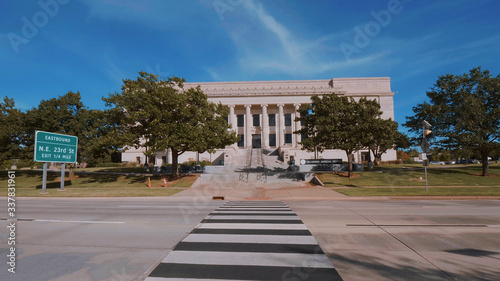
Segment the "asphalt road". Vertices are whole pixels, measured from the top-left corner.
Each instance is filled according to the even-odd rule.
[[[396,201],[382,200],[375,201],[287,202],[291,209],[295,211],[312,233],[338,272],[344,280],[500,280],[500,200],[454,201]]]
[[[165,202],[152,199],[45,199],[31,200],[18,198],[17,212],[19,221],[16,229],[17,251],[16,274],[7,272],[7,242],[8,228],[2,227],[0,231],[0,261],[0,280],[24,281],[29,280],[37,281],[48,280],[108,280],[119,281],[144,279],[149,271],[212,210],[219,206],[224,202]],[[0,217],[4,218],[8,208],[3,201],[0,210],[5,210]]]
[[[382,201],[326,201],[304,202],[291,201],[286,203],[300,218],[314,236],[330,261],[344,280],[497,280],[500,275],[500,201]],[[211,202],[196,201],[178,202],[162,199],[28,199],[18,198],[16,209],[18,220],[16,230],[17,254],[16,273],[12,274],[7,271],[9,229],[3,226],[0,230],[0,280],[143,280],[205,216],[224,203],[219,201]],[[0,218],[6,219],[7,209],[6,199],[0,202]],[[307,275],[299,275],[292,280],[307,280]]]

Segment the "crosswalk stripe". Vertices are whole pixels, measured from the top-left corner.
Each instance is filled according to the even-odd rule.
[[[156,277],[165,276],[181,278],[191,278],[197,280],[205,280],[210,278],[228,280],[244,280],[248,281],[253,280],[302,280],[329,281],[342,280],[334,268],[313,268],[286,267],[254,266],[214,265],[184,264],[177,264],[161,263],[149,276]],[[146,278],[145,281],[151,281]]]
[[[152,281],[198,281],[201,279],[195,278],[171,278],[153,277],[149,277],[145,280]],[[206,279],[204,278],[201,280],[206,281],[229,281],[226,279]],[[233,281],[252,281],[250,280],[237,280],[233,279]]]
[[[269,211],[254,211],[256,210],[250,211],[233,210],[225,211],[221,211],[217,210],[212,212],[214,214],[226,214],[230,213],[241,214],[280,214],[278,215],[287,214],[291,214],[295,215],[295,213],[293,211],[289,210]]]
[[[220,207],[219,210],[244,210],[253,211],[258,210],[273,211],[290,210],[290,208],[286,207],[263,207],[257,206],[259,207],[249,206],[246,206],[242,207]]]
[[[192,233],[215,234],[236,234],[259,235],[284,235],[293,236],[312,235],[308,230],[276,230],[262,229],[258,230],[252,229],[201,229],[197,228],[192,231]]]
[[[305,225],[301,224],[279,224],[272,225],[274,224],[252,223],[230,223],[232,224],[224,223],[209,223],[203,224],[197,228],[204,229],[280,229],[295,230],[302,229],[304,230],[308,228]]]
[[[200,281],[200,279],[196,278],[173,278],[155,277],[149,277],[145,280],[152,281]],[[203,278],[203,281],[227,281],[227,279],[207,279]],[[252,281],[250,280],[234,280],[233,278],[233,281]]]
[[[208,234],[197,234],[193,233],[186,237],[182,242],[204,242],[211,243],[209,242],[232,243],[255,243],[276,244],[280,243],[285,244],[308,244],[317,245],[317,242],[313,236],[298,236],[276,235],[262,235],[258,236],[248,235]]]
[[[172,252],[161,262],[165,263],[186,264],[235,265],[266,266],[287,267],[325,268],[333,268],[333,267],[328,259],[325,255],[303,254],[295,254],[289,253],[285,254],[281,253],[249,253],[245,252],[241,253],[237,252],[219,252],[199,251],[195,252],[191,251],[183,251],[177,250]]]
[[[259,224],[302,224],[302,220],[282,220],[260,219],[255,219],[257,218],[251,219],[219,219],[215,218],[217,219],[206,219],[202,220],[202,223],[212,224],[221,223],[237,223],[244,224],[248,223]]]
[[[209,216],[205,217],[206,220],[210,219],[225,220],[232,220],[236,219],[241,220],[252,220],[256,219],[263,220],[299,220],[299,216],[287,216],[271,215],[273,216],[268,215],[264,215],[244,216],[236,216],[218,215],[216,216]]]
[[[292,253],[315,254],[324,254],[318,245],[304,244],[293,244],[251,243],[232,243],[210,242],[181,242],[176,247],[176,251],[179,250],[191,251],[195,252],[197,251],[220,252],[234,252],[257,253]]]
[[[213,213],[213,212],[208,215],[213,216],[260,216],[291,216],[296,217],[296,214],[292,212],[284,213],[285,212],[276,213],[272,213],[260,212],[256,213],[248,212],[223,212]]]
[[[243,201],[241,202],[228,202],[207,215],[193,231],[178,244],[150,274],[146,281],[164,281],[168,280],[187,281],[210,280],[214,281],[229,280],[241,281],[260,280],[342,280],[316,241],[302,221],[284,202],[268,201]]]

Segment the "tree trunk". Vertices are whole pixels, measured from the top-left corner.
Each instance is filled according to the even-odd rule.
[[[156,155],[152,155],[148,157],[149,163],[148,161],[149,171],[151,173],[153,173],[155,162]]]
[[[175,179],[179,178],[178,167],[178,151],[175,149],[171,149],[172,153],[172,175],[173,179]]]
[[[69,179],[74,179],[75,177],[75,164],[70,164],[69,169]]]
[[[374,157],[373,162],[374,166],[378,166],[379,165],[379,161],[378,152],[377,150],[372,150],[372,152],[374,156],[373,159]]]
[[[353,157],[352,153],[350,153],[346,151],[347,156],[348,160],[348,177],[351,178],[352,174],[352,155]]]
[[[484,152],[481,153],[482,159],[482,167],[483,173],[482,171],[482,176],[486,176],[485,177],[489,176],[489,171],[488,158],[488,154]]]

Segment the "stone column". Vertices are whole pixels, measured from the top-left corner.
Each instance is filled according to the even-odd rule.
[[[234,110],[235,109],[235,105],[229,105],[230,112],[229,115],[229,123],[231,124],[232,128],[233,131],[238,132],[237,121],[237,119]],[[238,148],[237,146],[237,142],[230,146],[236,149]]]
[[[262,110],[262,143],[263,148],[269,148],[269,132],[270,134],[269,125],[269,121],[267,109],[268,105],[266,104],[261,104]]]
[[[172,164],[172,152],[170,148],[168,148],[166,152],[167,152],[166,155],[166,160],[168,161],[165,161],[169,164]]]
[[[285,128],[284,123],[284,114],[283,110],[284,104],[278,104],[279,110],[279,115],[278,113],[279,121],[277,133],[278,137],[277,139],[278,141],[277,147],[280,147],[284,145],[284,138],[285,140],[284,131]]]
[[[294,147],[299,147],[299,143],[301,140],[301,136],[300,134],[296,134],[294,138],[295,142]],[[295,118],[299,118],[300,116],[299,110],[300,106],[300,104],[294,104],[295,110]],[[300,121],[296,121],[294,131],[297,131],[301,129],[301,125]]]
[[[245,148],[252,148],[252,137],[251,132],[252,120],[251,109],[251,105],[245,105],[246,109],[245,120],[246,120],[245,125]]]

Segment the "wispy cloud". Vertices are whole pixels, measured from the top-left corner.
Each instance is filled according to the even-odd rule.
[[[336,42],[340,36],[335,33],[318,38],[308,38],[295,33],[268,11],[257,1],[245,1],[246,18],[240,19],[247,24],[235,24],[228,27],[229,34],[238,51],[238,61],[242,70],[251,73],[267,72],[272,73],[283,73],[293,77],[309,77],[324,73],[338,72],[373,63],[387,55],[388,51],[368,52],[347,62],[337,47],[340,42]],[[344,34],[345,30],[340,32]]]
[[[256,5],[251,1],[246,1],[245,3],[248,8],[249,9],[256,14],[261,23],[272,33],[278,38],[281,44],[289,58],[291,63],[298,63],[302,62],[304,57],[302,52],[305,48],[300,43],[293,39],[290,33],[285,26],[281,24],[267,12],[264,9],[260,4]]]
[[[406,50],[404,63],[408,70],[399,78],[406,79],[428,72],[434,69],[464,61],[469,61],[473,58],[486,53],[497,53],[497,48],[500,44],[500,36],[497,35],[464,43],[460,45],[455,45],[447,47],[436,48],[436,45],[443,46],[435,42],[439,41],[439,34],[433,34],[428,36],[413,39],[404,44],[408,46]],[[403,44],[400,42],[394,44]]]
[[[104,63],[103,70],[106,76],[114,83],[116,83],[121,84],[122,80],[126,77],[127,77],[126,72],[121,69],[117,64],[113,62],[110,58],[106,57],[105,59],[104,57]]]

